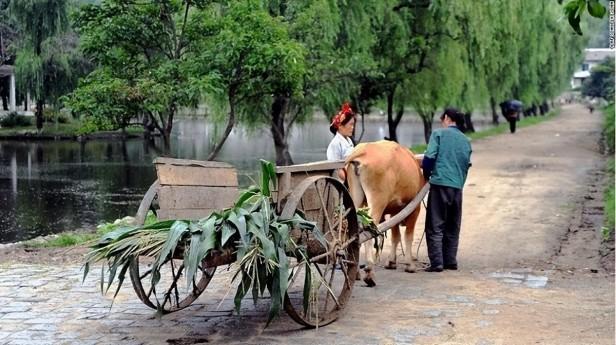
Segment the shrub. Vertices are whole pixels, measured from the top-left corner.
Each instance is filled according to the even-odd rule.
[[[3,127],[7,128],[20,127],[26,127],[31,125],[32,123],[31,119],[28,117],[20,115],[14,112],[11,112],[13,113],[9,113],[6,117],[0,119],[0,126]]]

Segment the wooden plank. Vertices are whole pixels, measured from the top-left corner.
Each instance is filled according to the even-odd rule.
[[[278,182],[277,189],[274,190],[280,198],[274,200],[281,200],[291,193],[295,187],[301,183],[305,179],[312,176],[332,176],[333,170],[314,170],[312,171],[299,171],[292,173],[287,172],[283,173],[278,173]]]
[[[189,186],[214,186],[237,187],[238,183],[236,170],[231,167],[214,167],[192,166],[182,166],[166,164],[157,164],[156,167],[160,185]]]
[[[217,209],[221,210],[228,207],[232,206],[237,198],[239,192],[236,187],[220,187],[198,186],[162,186],[159,190],[159,203],[161,208],[166,209],[198,209],[202,208],[209,209]]]
[[[179,159],[167,157],[159,157],[154,160],[154,164],[164,164],[180,166],[197,166],[209,168],[209,167],[226,168],[233,168],[233,166],[225,162],[209,161],[190,160],[184,159]]]
[[[157,215],[159,220],[180,219],[193,220],[197,220],[208,217],[212,213],[220,210],[214,209],[159,209]]]
[[[291,172],[292,173],[301,172],[324,171],[332,171],[344,167],[344,161],[317,161],[319,162],[314,162],[302,164],[286,166],[276,166],[276,172],[279,173]]]
[[[300,172],[327,171],[331,171],[345,167],[344,166],[344,160],[338,161],[320,161],[301,164],[286,166],[276,166],[276,173],[282,174],[288,172],[295,173]],[[415,154],[415,159],[421,161],[423,154]]]

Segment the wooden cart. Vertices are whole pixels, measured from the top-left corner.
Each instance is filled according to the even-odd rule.
[[[374,237],[374,233],[364,232],[358,224],[356,211],[349,193],[341,181],[331,176],[335,171],[343,166],[343,162],[317,162],[277,168],[277,189],[273,193],[278,215],[283,219],[292,217],[298,210],[308,220],[315,222],[326,238],[327,246],[323,246],[308,233],[293,229],[291,237],[307,246],[312,272],[317,272],[317,278],[307,282],[302,273],[303,265],[295,267],[285,299],[284,308],[292,319],[307,327],[324,326],[336,320],[349,298],[357,275],[360,244]],[[217,210],[232,206],[238,194],[237,171],[227,163],[161,158],[157,158],[155,162],[158,178],[146,193],[140,205],[136,218],[142,225],[149,210],[155,210],[159,220],[168,219],[202,219]],[[230,264],[236,261],[234,252],[214,252],[203,260],[195,278],[189,287],[181,277],[184,267],[181,255],[166,262],[161,269],[161,280],[157,287],[165,287],[158,292],[150,286],[152,257],[140,257],[131,264],[130,275],[135,292],[143,303],[154,309],[161,308],[164,314],[186,308],[205,290],[212,278],[217,266]],[[416,208],[427,192],[427,185],[404,210],[378,226],[379,231],[383,232],[400,222]],[[304,306],[304,284],[312,284],[309,306]]]

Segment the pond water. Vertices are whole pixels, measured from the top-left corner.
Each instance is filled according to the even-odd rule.
[[[20,241],[38,236],[72,230],[92,230],[99,224],[129,215],[134,215],[146,190],[157,177],[152,162],[156,157],[163,155],[177,158],[205,160],[223,129],[201,119],[189,119],[178,120],[174,125],[170,152],[164,153],[158,148],[162,146],[159,141],[153,145],[140,139],[126,140],[96,140],[84,142],[70,141],[14,141],[0,140],[0,243]],[[219,155],[218,160],[228,162],[238,168],[240,175],[240,184],[246,186],[250,184],[261,158],[273,161],[275,157],[271,136],[268,130],[249,130],[240,127],[234,129]],[[290,136],[290,151],[295,163],[324,160],[326,148],[332,137],[328,130],[328,122],[318,120],[295,127]],[[401,122],[398,131],[400,143],[407,146],[423,143],[423,129],[420,122]],[[369,122],[362,141],[380,140],[387,135],[386,121]],[[485,121],[476,122],[476,130],[487,125]]]

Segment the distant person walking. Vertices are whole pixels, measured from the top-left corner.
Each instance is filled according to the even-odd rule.
[[[513,134],[516,130],[516,124],[519,119],[519,114],[522,110],[523,106],[522,102],[515,100],[507,100],[507,101],[500,103],[501,111],[506,120],[509,122],[510,132]]]

